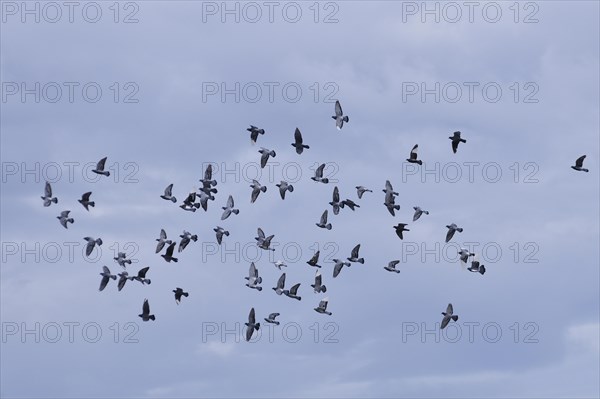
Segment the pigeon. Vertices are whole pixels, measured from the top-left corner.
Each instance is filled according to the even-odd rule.
[[[200,207],[200,203],[196,203],[196,198],[197,194],[196,194],[195,190],[191,192],[190,192],[180,207],[181,208],[187,211],[191,211],[194,212]]]
[[[93,192],[87,192],[81,195],[83,196],[77,201],[80,203],[84,206],[85,209],[89,211],[89,206],[94,207],[95,207],[95,203],[94,201],[90,201],[90,197],[92,193]]]
[[[351,253],[351,256],[347,258],[348,261],[353,262],[364,264],[364,258],[360,258],[359,255],[360,245],[362,244],[357,244],[353,249]]]
[[[224,210],[224,211],[221,217],[221,220],[224,220],[228,218],[231,214],[232,213],[236,215],[239,214],[239,209],[234,209],[234,203],[233,196],[229,195],[226,206],[221,208]]]
[[[450,318],[456,322],[458,319],[458,315],[454,315],[453,312],[453,307],[451,303],[449,303],[447,307],[446,312],[442,312],[442,315],[444,315],[444,317],[441,323],[440,329],[444,329],[448,324],[450,322]]]
[[[162,199],[170,201],[174,203],[177,201],[176,197],[173,196],[172,193],[173,184],[169,184],[166,188],[165,187],[164,194],[160,196]]]
[[[174,293],[176,304],[179,304],[181,301],[181,297],[183,296],[188,297],[189,295],[189,293],[188,292],[184,292],[182,288],[177,287],[175,290],[172,290]]]
[[[395,202],[395,198],[393,194],[391,193],[387,193],[385,197],[385,199],[384,204],[392,216],[395,216],[395,212],[396,210],[400,210],[400,205],[396,205]]]
[[[300,301],[301,299],[301,297],[297,295],[297,292],[301,284],[299,283],[291,287],[290,290],[284,290],[283,293],[285,295],[291,298],[292,298],[296,299]]]
[[[408,225],[406,224],[400,223],[396,226],[394,226],[396,233],[401,240],[403,240],[403,231],[409,231],[411,230],[404,228]]]
[[[485,266],[478,261],[479,260],[474,260],[471,262],[471,266],[466,269],[470,271],[471,272],[479,273],[482,275],[484,275],[486,271]]]
[[[311,266],[319,268],[321,268],[321,266],[317,264],[319,259],[320,253],[320,251],[317,251],[310,260],[305,263],[309,264]]]
[[[60,223],[64,228],[68,228],[67,225],[67,223],[74,223],[74,219],[68,217],[70,212],[70,210],[66,210],[61,212],[60,216],[57,216],[57,219],[59,219]]]
[[[277,295],[282,295],[282,294],[284,291],[286,274],[284,273],[283,273],[278,280],[277,283],[276,287],[271,288],[276,292]]]
[[[261,153],[261,168],[265,167],[269,157],[274,157],[276,156],[276,152],[272,150],[262,147],[261,148],[258,152]]]
[[[251,143],[254,145],[256,142],[259,134],[263,136],[265,132],[264,129],[260,129],[255,126],[251,125],[250,127],[251,128],[245,129],[251,133]]]
[[[445,243],[446,241],[446,243],[450,241],[454,235],[457,230],[460,234],[461,233],[463,232],[463,228],[458,227],[455,223],[452,223],[452,224],[445,226],[449,229],[446,235]]]
[[[384,269],[390,272],[401,273],[399,272],[401,271],[396,269],[396,265],[401,262],[398,260],[392,260],[394,261],[390,261],[387,266],[384,267]]]
[[[394,191],[392,186],[389,180],[386,180],[385,187],[385,189],[381,190],[387,195],[389,194],[394,195],[399,195],[399,193]]]
[[[358,186],[354,187],[357,189],[357,194],[359,199],[362,199],[362,195],[366,192],[371,192],[372,194],[372,190],[366,188],[362,186]]]
[[[257,246],[262,249],[275,251],[275,249],[274,248],[270,248],[270,244],[272,239],[275,235],[271,235],[267,237],[265,237],[265,235],[261,228],[257,228],[258,236],[259,237],[255,237],[255,240],[257,240]]]
[[[83,237],[85,238],[83,239],[87,241],[86,248],[86,255],[88,258],[91,254],[93,250],[96,245],[100,246],[104,243],[103,242],[101,238],[95,239],[91,237]]]
[[[159,253],[163,248],[165,244],[169,244],[169,246],[172,242],[172,240],[167,240],[167,235],[164,229],[161,229],[159,238],[154,241],[157,241],[158,243],[156,247],[155,253]]]
[[[183,239],[181,240],[179,245],[178,250],[179,253],[183,251],[191,241],[197,242],[198,238],[197,235],[193,235],[187,231],[184,230],[182,235],[178,236]]]
[[[349,122],[349,118],[348,116],[344,116],[343,113],[342,108],[339,101],[336,101],[335,106],[335,116],[331,117],[336,120],[336,128],[340,131],[343,126],[344,122],[347,123]]]
[[[307,145],[303,145],[303,139],[300,131],[297,127],[294,134],[295,142],[290,145],[295,146],[297,154],[301,155],[304,149],[308,149],[311,148]]]
[[[258,331],[260,327],[260,323],[256,323],[255,318],[255,312],[254,308],[251,308],[248,318],[248,323],[244,323],[247,327],[246,336],[246,341],[250,340],[253,334],[254,330]]]
[[[315,293],[319,293],[321,292],[325,293],[327,289],[325,285],[322,284],[322,278],[321,274],[319,270],[317,270],[315,277],[315,282],[310,286],[313,287]]]
[[[118,275],[120,278],[118,282],[118,291],[121,291],[123,288],[127,280],[129,279],[127,271],[122,271],[124,272],[118,274]]]
[[[328,300],[328,296],[320,301],[318,307],[313,309],[315,310],[315,311],[322,314],[326,314],[330,316],[333,314],[327,310]]]
[[[249,186],[253,188],[251,195],[251,203],[254,203],[258,197],[258,196],[262,190],[263,193],[267,191],[267,187],[266,186],[262,186],[258,181],[254,180],[253,179],[253,184]]]
[[[120,266],[124,268],[127,267],[124,265],[128,264],[130,264],[133,262],[129,259],[126,259],[126,254],[123,252],[118,252],[117,257],[113,258]]]
[[[43,205],[45,206],[43,207],[47,207],[51,205],[51,203],[57,203],[58,201],[57,197],[52,197],[52,190],[51,186],[49,182],[46,182],[45,187],[45,191],[44,196],[41,197],[44,201]]]
[[[405,159],[410,163],[415,163],[421,165],[422,165],[422,161],[417,159],[417,154],[418,144],[416,144],[411,150],[409,159]]]
[[[151,280],[146,278],[145,276],[149,269],[149,267],[145,267],[141,269],[140,269],[137,274],[136,276],[128,277],[131,281],[135,280],[140,282],[144,285],[145,284],[151,285]]]
[[[576,160],[575,166],[571,166],[571,168],[578,171],[589,172],[589,169],[583,168],[583,163],[586,157],[586,155],[583,155]]]
[[[229,236],[230,232],[226,230],[219,226],[218,226],[212,230],[215,231],[218,244],[221,245],[222,243],[222,241],[223,235],[228,236]]]
[[[461,248],[461,249],[458,253],[459,256],[460,254],[460,259],[462,263],[466,264],[468,262],[468,258],[471,256],[475,256],[475,254],[470,252],[466,249],[465,248]]]
[[[353,201],[349,199],[345,199],[347,200],[343,200],[340,204],[340,207],[343,208],[346,206],[347,206],[353,211],[355,210],[355,206],[356,207],[360,208],[360,205],[357,204]]]
[[[204,178],[199,180],[199,181],[203,183],[203,186],[210,189],[211,186],[213,186],[217,185],[217,181],[212,179],[212,164],[208,164],[205,170],[204,174]]]
[[[332,227],[331,223],[327,223],[327,220],[328,212],[326,209],[321,216],[320,221],[321,222],[315,224],[320,228],[324,228],[331,231]]]
[[[105,167],[105,162],[106,164],[107,157],[103,157],[97,164],[96,169],[94,169],[91,171],[97,174],[102,175],[103,175],[107,177],[110,176],[110,172],[108,171],[104,171]]]
[[[142,318],[143,321],[153,320],[154,321],[155,320],[155,316],[150,314],[150,310],[149,303],[147,299],[144,299],[142,314],[137,315]]]
[[[340,206],[340,202],[339,191],[337,186],[335,186],[333,192],[332,197],[332,201],[328,203],[333,207],[333,211],[334,215],[338,215],[339,214]]]
[[[335,263],[334,267],[333,276],[334,278],[338,276],[344,266],[350,267],[351,265],[351,263],[339,260],[340,259],[333,259],[333,260]]]
[[[281,267],[287,267],[287,266],[283,261],[279,260],[275,262],[272,262],[275,266],[276,267],[280,270],[281,270]]]
[[[107,266],[103,266],[103,272],[99,274],[103,277],[99,287],[99,291],[103,291],[110,279],[116,280],[117,276],[116,275],[112,275],[108,267]]]
[[[270,314],[269,314],[268,318],[264,318],[265,322],[273,324],[278,325],[280,324],[280,322],[275,320],[276,317],[280,315],[280,313],[272,313]]]
[[[258,286],[258,284],[262,283],[262,278],[258,276],[258,271],[253,261],[251,264],[249,270],[249,277],[244,278],[248,280],[247,287],[258,290],[258,291],[262,291],[262,287]]]
[[[321,164],[315,171],[315,176],[311,177],[312,180],[316,182],[320,182],[326,184],[329,182],[329,179],[325,177],[324,179],[323,174],[323,172],[326,165],[325,164]]]
[[[200,197],[200,205],[206,213],[208,205],[208,200],[215,200],[215,198],[212,194],[204,192],[205,191],[200,191],[200,193],[198,194]]]
[[[429,215],[429,211],[423,210],[418,206],[412,208],[416,211],[415,212],[413,218],[413,222],[417,220],[421,217],[422,214]]]
[[[280,183],[275,185],[279,188],[280,195],[283,201],[285,198],[286,191],[292,192],[295,190],[294,189],[293,185],[289,184],[285,181],[282,180]]]
[[[177,258],[173,257],[173,254],[176,243],[174,242],[172,242],[167,249],[165,254],[161,255],[165,260],[165,261],[169,262],[174,261],[172,262],[177,262],[178,260]]]
[[[450,136],[449,139],[452,140],[452,147],[453,153],[456,153],[457,151],[458,146],[460,142],[465,143],[466,143],[466,140],[461,138],[461,132],[459,131],[455,131],[453,134],[453,136]]]

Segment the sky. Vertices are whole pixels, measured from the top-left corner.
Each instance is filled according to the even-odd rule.
[[[600,298],[599,250],[600,188],[599,3],[592,1],[483,2],[301,1],[296,2],[106,1],[64,3],[0,1],[1,160],[0,395],[7,398],[316,397],[586,397],[600,397]],[[207,164],[212,164],[218,192],[206,211],[186,212],[177,207],[191,190],[197,189]],[[124,251],[133,262],[125,268],[132,275],[149,265],[150,286],[130,280],[120,292],[114,280],[98,292],[103,264],[114,274],[124,271],[112,258]],[[154,250],[161,227],[174,240],[185,230],[199,237],[177,256],[178,263],[166,263]],[[460,247],[469,248],[487,268],[485,275],[469,272],[456,257]],[[334,187],[361,207],[334,215],[329,204]],[[359,242],[364,264],[354,263],[333,279],[333,259],[345,259]],[[287,288],[300,282],[300,302],[274,293],[271,289],[284,270]],[[318,249],[326,293],[313,293],[315,269],[305,264]],[[385,180],[391,180],[401,209],[392,217],[383,205]],[[245,342],[245,324],[253,307],[262,326],[250,342]],[[258,250],[254,238],[259,227],[273,237],[275,251]],[[261,292],[245,287],[251,261],[263,279]],[[338,132],[332,117],[337,99],[350,120]],[[310,147],[299,156],[290,145],[297,127]],[[440,332],[439,326],[448,302],[460,318]],[[228,195],[232,195],[240,214],[219,220]],[[44,181],[50,181],[58,203],[43,207]],[[87,235],[104,241],[88,258],[83,251]],[[249,203],[253,178],[267,187],[254,204]],[[146,297],[157,320],[144,322],[138,316]],[[89,190],[96,205],[87,212],[76,200]],[[90,171],[103,156],[111,176],[98,176]],[[295,186],[282,201],[275,185],[283,179]],[[75,222],[65,230],[55,217],[69,209]],[[333,227],[330,231],[314,226],[326,208]],[[323,162],[329,185],[309,179]],[[254,146],[249,139],[250,124],[266,129]],[[453,154],[449,137],[456,130],[466,139]],[[443,242],[450,222],[464,228],[448,243]],[[328,297],[331,317],[313,311],[323,297]],[[231,232],[218,247],[213,230],[218,225]],[[277,151],[261,170],[260,147]],[[416,143],[422,166],[405,162]],[[172,182],[176,205],[159,197]],[[583,154],[588,174],[569,168]],[[172,292],[178,286],[190,293],[177,305]],[[277,311],[280,326],[269,326],[263,319]],[[413,223],[414,205],[430,212]],[[392,226],[409,224],[401,241]],[[397,258],[399,274],[382,269]],[[354,186],[372,189],[359,200]],[[278,259],[288,264],[281,272],[272,263]]]

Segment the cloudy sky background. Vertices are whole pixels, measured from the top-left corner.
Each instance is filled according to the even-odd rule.
[[[481,2],[470,23],[466,6],[456,24],[434,16],[406,15],[410,3],[351,1],[319,3],[319,23],[314,23],[314,2],[298,2],[303,15],[296,24],[285,21],[280,2],[270,24],[266,5],[257,24],[229,16],[221,22],[221,3],[145,1],[121,6],[117,24],[111,2],[98,2],[103,13],[98,23],[85,22],[78,7],[70,24],[66,7],[58,23],[24,21],[3,1],[1,37],[2,139],[1,396],[6,397],[483,397],[599,397],[599,306],[599,7],[597,1],[520,3],[519,22],[515,23],[513,2],[497,2],[503,14],[496,24],[483,19]],[[214,174],[219,192],[207,212],[187,213],[158,197],[170,182],[179,201],[196,186],[208,161],[220,165]],[[334,281],[331,262],[322,261],[331,318],[312,311],[323,296],[311,290],[315,270],[305,263],[317,248],[329,258],[346,258],[358,242],[366,262],[346,268]],[[235,334],[203,336],[207,326],[242,327],[252,306],[260,319],[279,311],[281,324],[270,343],[266,326],[259,341],[249,344]],[[102,264],[119,273],[121,269],[111,258],[125,247],[137,262],[126,269],[132,274],[149,265],[150,287],[131,281],[118,293],[114,281],[98,293]],[[6,93],[23,82],[32,88],[36,82],[78,82],[72,104],[65,87],[58,103]],[[200,237],[168,265],[153,250],[161,227],[174,239],[185,229]],[[469,242],[488,247],[485,276],[467,273],[453,257],[454,248]],[[403,99],[403,87],[424,82],[430,88],[456,81],[464,89],[458,102],[415,95]],[[203,98],[203,88],[214,83],[232,88],[256,81],[264,89],[258,102],[217,94]],[[287,284],[300,283],[301,302],[277,296],[271,291],[280,273],[269,261],[282,258],[288,261]],[[250,205],[250,181],[255,175],[261,145],[278,151],[258,180],[269,189]],[[453,302],[463,336],[422,334],[422,327],[435,332],[448,302]],[[329,203],[334,186],[362,207],[333,217]],[[42,207],[44,180],[57,163],[62,169],[52,186],[60,203]],[[253,238],[259,225],[279,243],[274,256],[257,250]],[[382,204],[385,179],[393,183],[401,209],[393,218]],[[104,242],[98,260],[83,259],[83,236],[101,237]],[[112,176],[96,180],[83,166],[107,155]],[[250,260],[255,260],[264,281],[261,293],[244,286]],[[334,184],[322,185],[310,181],[315,165],[326,162]],[[351,121],[338,133],[331,118],[337,98]],[[89,103],[82,97],[81,86],[94,81],[103,89],[99,102]],[[424,165],[412,175],[404,161],[417,142]],[[91,322],[99,324],[103,334],[97,343],[86,342],[80,327]],[[220,222],[221,208],[231,193],[241,214]],[[311,148],[299,157],[290,145],[297,126]],[[498,102],[485,101],[480,88],[491,81],[503,89]],[[41,332],[49,322],[62,325],[62,338],[51,344]],[[295,191],[281,201],[275,186],[283,177],[294,181]],[[280,89],[289,82],[303,89],[297,103],[285,99]],[[447,136],[459,129],[468,141],[453,155]],[[298,342],[282,337],[282,326],[294,322],[303,332]],[[503,333],[497,343],[481,334],[485,323],[497,323]],[[149,299],[156,321],[144,323],[138,317],[144,297]],[[232,232],[218,251],[212,229],[218,224]],[[54,217],[69,208],[76,222],[65,231]],[[465,229],[445,247],[446,224],[454,222]],[[252,123],[267,131],[252,147],[246,129]],[[330,209],[331,232],[314,226],[324,209]],[[88,213],[76,201],[87,190],[97,206]],[[583,153],[590,173],[577,173],[568,167]],[[137,343],[124,343],[127,322],[135,322]],[[191,294],[177,307],[171,289],[182,287]],[[431,212],[413,224],[412,207],[418,205]],[[410,223],[403,243],[391,226]],[[400,274],[387,273],[382,266],[398,258]],[[357,200],[355,185],[365,185],[374,191]],[[20,329],[33,328],[40,322],[40,342]],[[478,82],[472,103],[463,82]],[[137,103],[124,103],[124,97],[135,85]],[[277,82],[272,103],[263,82]],[[480,323],[470,343],[467,322]],[[65,323],[78,323],[71,343]],[[136,23],[122,23],[124,16],[135,11]],[[420,328],[416,335],[402,336],[411,325]],[[117,103],[110,88],[116,81],[120,89]],[[70,259],[68,243],[80,243]],[[536,103],[524,102],[532,87]],[[219,8],[215,16],[204,12],[214,4]],[[475,163],[473,179],[468,179],[469,162]],[[538,22],[522,23],[533,11]],[[511,87],[516,81],[520,91],[516,101]],[[114,343],[114,323],[119,323],[118,343]],[[322,23],[331,12],[337,23]],[[462,175],[452,182],[458,163]],[[23,174],[37,165],[40,173]],[[66,163],[74,163],[72,180]],[[324,342],[329,332],[337,342]]]

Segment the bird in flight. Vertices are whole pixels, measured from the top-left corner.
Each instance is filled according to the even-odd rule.
[[[460,142],[465,143],[466,143],[466,140],[461,138],[461,132],[459,131],[455,131],[453,134],[453,136],[450,136],[449,139],[452,140],[451,145],[452,143],[452,147],[453,153],[456,153]]]
[[[583,168],[583,163],[586,157],[586,155],[583,155],[577,159],[575,165],[573,166],[571,166],[571,168],[578,171],[589,172],[589,170],[585,168]]]
[[[335,115],[331,117],[336,120],[336,129],[341,130],[344,124],[349,122],[349,117],[344,115],[342,109],[341,105],[339,101],[336,101],[335,106]]]
[[[44,195],[40,198],[44,200],[43,206],[44,204],[44,207],[47,207],[51,205],[51,203],[55,203],[55,205],[58,201],[57,197],[53,197],[52,194],[52,190],[51,186],[49,182],[46,182],[45,185]]]

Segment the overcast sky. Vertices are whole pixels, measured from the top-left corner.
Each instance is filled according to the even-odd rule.
[[[2,1],[1,50],[1,223],[1,397],[592,397],[600,396],[599,275],[599,4],[592,1],[561,1],[472,3],[366,1],[239,3],[233,2],[167,1],[44,3]],[[202,176],[207,163],[213,163],[218,192],[206,211],[184,212],[178,206]],[[150,286],[131,280],[120,293],[114,280],[98,292],[103,264],[116,274],[124,270],[112,258],[124,250],[134,262],[126,267],[130,275],[149,265]],[[174,240],[185,230],[199,236],[170,264],[153,252],[161,227]],[[284,259],[287,287],[300,282],[300,302],[272,292],[280,273],[271,262]],[[486,275],[468,272],[455,257],[459,247],[469,247],[487,267]],[[345,259],[359,242],[365,265],[354,263],[334,279],[332,258]],[[334,187],[361,207],[334,215],[328,203]],[[319,249],[326,295],[312,292],[315,269],[305,263]],[[395,218],[386,211],[382,190],[388,178],[399,193]],[[255,247],[256,227],[276,236],[274,254]],[[244,325],[253,306],[261,325],[260,335],[246,343]],[[244,286],[251,260],[263,278],[262,293]],[[83,252],[86,236],[101,237],[104,243],[88,260]],[[439,324],[449,302],[460,318],[440,333]],[[297,126],[310,148],[299,156],[290,145]],[[337,99],[350,120],[339,132],[332,118]],[[251,205],[249,185],[254,177],[269,188]],[[233,195],[240,214],[219,220],[228,195]],[[48,179],[59,202],[44,208],[40,199]],[[106,155],[110,177],[94,176],[91,166]],[[275,184],[287,179],[296,188],[282,202]],[[265,146],[278,154],[261,171],[259,148]],[[310,179],[319,163],[326,163],[327,186]],[[145,297],[157,319],[145,323],[138,317]],[[458,129],[466,140],[453,155],[448,137]],[[88,190],[97,204],[88,212],[76,201]],[[219,248],[212,229],[219,224],[231,232]],[[326,208],[333,227],[329,232],[314,225]],[[55,217],[68,209],[75,221],[66,231]],[[246,129],[251,124],[266,129],[253,146]],[[414,144],[419,144],[420,167],[405,162]],[[450,222],[464,228],[447,245],[444,240]],[[312,310],[327,295],[331,317]],[[190,293],[178,306],[171,291],[178,286]],[[159,198],[170,182],[177,205]],[[396,223],[409,223],[402,242],[393,231]],[[588,174],[569,168],[583,154]],[[270,327],[262,319],[278,311],[280,326]],[[412,222],[414,205],[431,212]],[[359,200],[354,187],[360,185],[373,189]],[[382,268],[396,258],[400,274]]]

